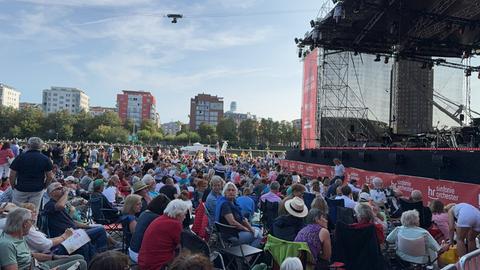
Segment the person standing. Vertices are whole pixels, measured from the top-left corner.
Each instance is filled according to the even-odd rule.
[[[9,165],[10,167],[10,162],[15,156],[13,152],[10,147],[10,144],[6,141],[2,146],[0,150],[0,176],[3,183],[8,177],[10,172]]]
[[[344,173],[345,175],[345,168],[340,159],[336,158],[334,160],[333,158],[334,165],[335,163],[334,170],[334,177],[332,180],[332,181],[336,179],[340,179],[343,181],[345,178]]]
[[[42,197],[44,193],[45,189],[54,177],[52,170],[53,166],[51,160],[40,152],[44,143],[39,137],[32,137],[27,141],[28,150],[23,154],[14,159],[10,167],[10,181],[13,191],[12,198],[12,202],[18,205],[29,202],[35,204],[38,213]]]

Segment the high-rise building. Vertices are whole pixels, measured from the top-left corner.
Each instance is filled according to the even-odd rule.
[[[172,122],[174,121],[162,124],[161,125],[162,129],[165,134],[170,135],[176,135],[181,129],[182,123],[178,121],[174,122]]]
[[[397,134],[415,134],[432,131],[432,122],[433,108],[432,104],[433,92],[433,70],[428,68],[422,68],[418,62],[405,60],[400,60],[394,63],[392,74],[392,115],[391,117],[393,132]]]
[[[230,110],[228,111],[232,112],[236,112],[237,110],[237,103],[236,101],[232,101],[230,104]]]
[[[97,116],[102,115],[107,112],[116,112],[116,108],[107,107],[95,106],[91,106],[89,109],[90,114],[93,116]]]
[[[89,97],[81,90],[76,88],[58,87],[50,87],[52,88],[43,90],[42,106],[44,113],[52,113],[65,110],[73,114],[79,113],[83,110],[87,112],[89,111]]]
[[[11,107],[17,109],[19,109],[20,92],[18,91],[14,88],[10,86],[3,84],[0,83],[0,105],[2,106]]]
[[[148,120],[153,120],[158,126],[159,122],[159,115],[156,110],[156,100],[154,96],[149,92],[145,91],[135,91],[123,90],[121,94],[117,94],[117,105],[118,115],[124,123],[128,119],[130,119],[139,127],[143,121]]]
[[[207,94],[202,93],[198,95],[191,99],[190,108],[190,130],[197,130],[201,123],[206,123],[210,125],[216,126],[223,117],[224,113],[223,104],[224,106],[223,97],[214,96]]]

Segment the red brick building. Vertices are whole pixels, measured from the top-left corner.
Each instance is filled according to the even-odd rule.
[[[133,120],[137,124],[138,128],[144,120],[153,120],[158,126],[159,122],[159,116],[156,110],[156,100],[154,96],[149,92],[143,91],[135,91],[123,90],[121,94],[117,94],[117,104],[118,114],[123,123],[128,119]]]

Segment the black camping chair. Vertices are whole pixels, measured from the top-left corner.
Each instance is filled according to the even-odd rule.
[[[386,270],[386,263],[384,259],[379,245],[377,239],[375,228],[373,224],[369,226],[361,228],[353,228],[349,225],[344,223],[339,222],[336,224],[335,239],[335,246],[334,253],[335,261],[344,262],[346,270]]]
[[[182,249],[188,250],[192,253],[199,253],[205,255],[215,265],[221,264],[221,269],[225,269],[224,261],[222,255],[218,252],[215,251],[211,252],[210,248],[206,242],[190,230],[183,230],[181,234],[181,243]]]
[[[341,222],[347,224],[352,224],[354,223],[356,219],[355,218],[354,210],[350,208],[342,207],[339,206],[335,209],[337,209],[336,218],[337,216],[337,222]]]
[[[261,217],[261,221],[264,227],[267,231],[271,231],[272,226],[274,221],[278,216],[278,211],[279,203],[277,202],[271,202],[266,200],[265,202],[261,202],[260,207],[262,215]]]
[[[236,263],[238,258],[243,264],[248,266],[248,270],[255,264],[258,259],[263,252],[263,250],[254,247],[249,245],[243,244],[237,244],[239,230],[233,226],[227,225],[217,222],[215,222],[215,232],[217,235],[220,245],[220,253],[230,258],[226,267],[227,270],[235,261]],[[238,269],[235,264],[233,269]],[[248,257],[253,257],[253,259],[249,260]]]
[[[328,229],[331,230],[335,229],[335,225],[337,222],[337,207],[344,207],[344,199],[334,200],[326,198],[325,199],[326,201],[329,209],[328,218]]]

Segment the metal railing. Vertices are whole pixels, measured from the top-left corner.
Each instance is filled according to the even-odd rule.
[[[473,270],[480,269],[480,249],[478,249],[463,256],[462,256],[457,264],[457,269],[460,270]]]

